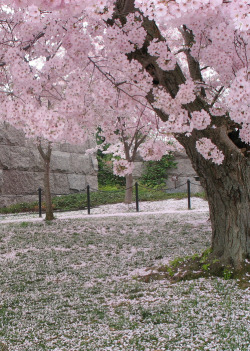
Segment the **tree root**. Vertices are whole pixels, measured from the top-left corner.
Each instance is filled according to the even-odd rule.
[[[240,288],[245,289],[250,287],[250,261],[246,259],[240,269],[236,270],[233,266],[221,264],[219,260],[214,258],[211,254],[211,250],[207,249],[201,256],[196,254],[192,256],[181,258],[176,258],[167,265],[158,267],[148,268],[149,274],[143,276],[138,278],[140,280],[148,283],[154,280],[168,279],[172,284],[180,281],[191,280],[201,278],[219,277],[226,280],[231,279],[235,279]]]

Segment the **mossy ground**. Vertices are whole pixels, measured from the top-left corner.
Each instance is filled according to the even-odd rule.
[[[149,269],[150,273],[148,275],[144,275],[141,279],[145,282],[149,282],[153,280],[167,279],[174,283],[185,280],[191,280],[201,278],[220,277],[226,280],[235,279],[240,288],[245,289],[250,287],[250,283],[249,279],[250,273],[250,262],[246,259],[243,263],[240,270],[236,270],[233,266],[227,265],[222,265],[219,260],[214,258],[210,249],[206,249],[201,255],[196,254],[192,256],[182,257],[178,257],[171,261],[169,264]]]

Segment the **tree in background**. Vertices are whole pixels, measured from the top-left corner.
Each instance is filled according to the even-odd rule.
[[[87,104],[81,109],[79,94],[81,91],[75,91],[65,76],[70,73],[74,75],[78,72],[59,70],[59,74],[54,73],[61,63],[60,55],[60,43],[55,48],[53,40],[40,54],[32,50],[32,46],[37,40],[42,38],[44,34],[40,33],[37,38],[26,40],[31,35],[27,31],[30,24],[34,28],[29,19],[29,15],[25,18],[27,25],[19,19],[14,22],[15,15],[2,7],[0,11],[1,17],[0,21],[2,25],[0,32],[1,41],[0,83],[1,119],[24,131],[26,137],[34,141],[43,160],[44,166],[44,177],[43,181],[46,207],[46,220],[54,219],[51,196],[50,183],[50,166],[53,143],[60,141],[71,143],[83,144],[91,133],[90,125],[82,116],[86,112]],[[74,119],[67,119],[69,113],[74,113]],[[66,101],[65,97],[71,95],[70,99]]]
[[[1,112],[4,119],[12,122],[25,111],[33,111],[41,117],[37,122],[37,128],[43,133],[44,114],[39,113],[42,107],[35,105],[38,90],[53,99],[54,122],[59,115],[66,123],[81,124],[83,120],[91,124],[97,109],[105,109],[107,103],[115,108],[117,116],[121,116],[136,104],[149,107],[165,122],[165,128],[175,136],[185,149],[206,191],[209,204],[212,229],[212,256],[222,264],[230,264],[239,269],[250,253],[249,229],[250,225],[249,209],[250,197],[250,172],[249,71],[249,3],[245,0],[192,0],[188,1],[108,0],[101,1],[93,0],[56,0],[52,1],[42,0],[3,0],[1,4],[16,5],[15,12],[1,8],[0,56]],[[26,64],[27,58],[37,59],[45,56],[43,69],[32,78]],[[43,80],[43,74],[49,74],[51,80]],[[9,92],[10,75],[14,86]],[[59,121],[58,135],[62,132]],[[12,105],[18,98],[19,105]],[[108,122],[108,118],[104,114],[102,118]],[[63,86],[67,81],[67,89]]]
[[[133,170],[136,157],[139,153],[144,160],[160,160],[167,152],[170,148],[166,141],[163,140],[165,130],[162,122],[155,113],[139,105],[137,105],[133,114],[131,110],[128,115],[125,111],[122,116],[117,117],[115,109],[111,109],[111,111],[106,111],[105,116],[109,113],[108,118],[104,120],[102,115],[100,119],[100,137],[102,136],[104,141],[102,145],[107,148],[103,152],[107,154],[112,154],[111,160],[113,164],[113,173],[118,176],[125,177],[126,183],[125,199],[124,202],[128,204],[132,202],[133,188]],[[172,141],[172,151],[176,146]]]

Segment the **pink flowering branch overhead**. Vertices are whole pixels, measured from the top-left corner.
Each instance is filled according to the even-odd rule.
[[[113,126],[112,108],[116,117],[134,113],[138,105],[156,113],[164,123],[164,128],[173,134],[183,146],[200,178],[208,196],[213,233],[212,242],[213,255],[224,263],[232,262],[239,267],[246,256],[250,256],[249,233],[250,172],[249,167],[250,148],[249,83],[249,2],[245,0],[174,0],[170,1],[126,0],[81,1],[75,0],[18,0],[14,1],[2,0],[0,12],[0,86],[1,118],[21,128],[30,129],[29,133],[40,133],[52,138],[67,139],[72,135],[75,142],[82,138],[84,131],[89,132],[94,129],[101,111],[110,111],[102,114],[104,123]]]

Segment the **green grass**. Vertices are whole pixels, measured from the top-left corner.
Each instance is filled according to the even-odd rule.
[[[110,204],[120,203],[124,201],[125,193],[124,188],[120,188],[115,186],[107,186],[105,187],[100,187],[98,191],[94,191],[90,193],[91,207],[96,207],[101,205]],[[54,197],[52,201],[54,210],[57,211],[61,211],[82,210],[87,208],[87,197],[86,193],[77,193],[73,194],[65,195]],[[182,199],[187,197],[187,193],[167,193],[162,190],[158,190],[142,187],[139,186],[139,201],[155,201],[171,199]],[[11,213],[32,212],[38,212],[38,202],[34,202],[32,203],[22,203],[16,204],[6,207],[0,208],[0,213],[5,214]],[[204,193],[198,193],[194,196],[204,198]],[[43,212],[45,209],[45,203],[42,204]],[[135,201],[135,190],[133,196],[133,201]]]

